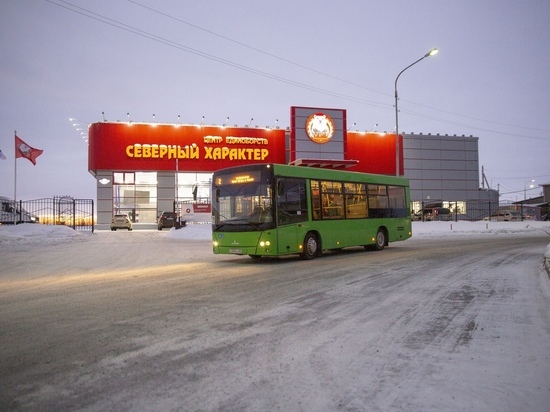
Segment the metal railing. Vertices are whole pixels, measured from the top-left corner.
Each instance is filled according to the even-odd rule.
[[[94,232],[95,225],[94,212],[94,201],[91,199],[75,199],[69,196],[56,196],[52,198],[47,198],[24,201],[22,200],[14,201],[3,198],[1,207],[2,213],[0,219],[1,224],[37,223],[47,225],[64,225],[80,231],[89,231]]]
[[[519,203],[481,201],[454,202],[443,202],[425,201],[421,202],[421,208],[416,210],[411,206],[411,215],[414,220],[428,221],[432,220],[455,221],[503,220],[507,218],[496,216],[500,213],[508,212],[515,218],[511,219],[515,221],[534,220],[541,220],[542,216],[548,213],[548,206],[537,206]],[[418,205],[418,201],[414,204]]]

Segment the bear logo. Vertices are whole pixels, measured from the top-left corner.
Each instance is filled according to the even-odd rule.
[[[333,136],[335,130],[334,123],[330,116],[322,113],[314,113],[307,119],[305,128],[308,136],[311,140],[317,143],[322,144],[329,142]]]

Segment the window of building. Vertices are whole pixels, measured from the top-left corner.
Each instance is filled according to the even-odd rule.
[[[202,203],[211,203],[210,192],[211,187],[212,173],[178,173],[176,177],[177,197],[178,201],[185,203],[193,202]]]
[[[156,172],[113,172],[113,214],[127,213],[134,223],[156,223],[157,195],[157,176]]]

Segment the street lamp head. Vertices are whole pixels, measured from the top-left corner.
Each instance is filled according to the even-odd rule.
[[[438,53],[438,49],[436,48],[435,48],[431,50],[423,57],[427,57],[432,56]]]

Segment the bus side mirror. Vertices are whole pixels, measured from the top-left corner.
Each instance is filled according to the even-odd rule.
[[[215,199],[216,203],[219,203],[220,191],[220,189],[218,188],[216,188],[215,195]]]
[[[278,196],[283,196],[285,193],[285,185],[283,181],[278,181],[277,184],[277,192]]]

